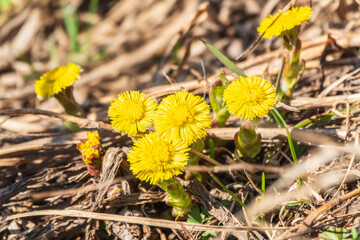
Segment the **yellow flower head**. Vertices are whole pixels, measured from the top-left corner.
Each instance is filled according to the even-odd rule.
[[[89,137],[81,142],[82,143],[77,144],[77,149],[81,152],[84,163],[89,164],[100,164],[101,162],[101,153],[102,149],[100,141],[98,132],[89,132],[87,136]]]
[[[60,92],[64,89],[68,87],[80,77],[81,68],[74,63],[70,63],[65,66],[60,66],[53,69],[48,72],[44,73],[40,78],[40,79],[36,81],[35,86],[35,90],[37,95],[42,99],[49,98]]]
[[[158,107],[155,123],[155,130],[164,134],[164,136],[171,140],[177,138],[181,139],[188,144],[190,144],[196,141],[196,139],[204,137],[206,134],[205,129],[210,127],[211,122],[211,118],[209,115],[210,107],[201,96],[194,96],[192,93],[180,91],[164,98]]]
[[[148,98],[145,94],[138,91],[128,91],[118,95],[118,98],[114,99],[109,108],[108,115],[110,117],[111,123],[114,129],[132,136],[135,136],[140,133],[144,133],[148,127],[152,125],[155,117],[155,112],[157,105],[154,99]]]
[[[280,9],[278,13],[274,14],[276,15],[271,15],[267,18],[263,19],[260,25],[257,29],[260,35],[264,33],[264,38],[270,38],[270,39],[274,36],[279,36],[284,31],[289,30],[301,24],[310,18],[312,13],[311,8],[306,6],[301,7],[295,7],[290,9],[286,11],[274,22],[272,26],[270,26],[273,21],[280,15],[281,11]]]
[[[256,117],[262,117],[266,116],[271,109],[275,106],[276,102],[276,96],[275,89],[270,82],[265,79],[255,76],[245,78],[241,77],[232,82],[224,91],[224,99],[227,105],[229,112],[239,117],[246,119],[252,119]]]
[[[133,149],[128,153],[128,160],[130,163],[130,169],[136,177],[143,181],[147,181],[151,184],[156,184],[161,181],[169,179],[175,175],[181,174],[187,164],[189,158],[188,151],[191,150],[187,147],[186,143],[178,139],[170,141],[157,132],[151,132],[134,143]]]

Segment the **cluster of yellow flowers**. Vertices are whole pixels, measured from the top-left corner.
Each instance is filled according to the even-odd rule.
[[[134,137],[141,137],[134,144],[133,149],[129,151],[128,159],[131,171],[140,179],[154,184],[172,177],[181,174],[188,161],[190,145],[206,135],[206,129],[211,126],[210,107],[201,96],[196,96],[189,92],[179,91],[164,98],[159,105],[155,100],[145,94],[138,91],[128,91],[118,95],[111,104],[108,112],[113,128],[118,131]],[[266,116],[276,103],[276,94],[274,88],[268,80],[254,76],[245,78],[241,77],[232,82],[225,90],[223,97],[230,113],[245,119],[250,119]],[[37,95],[42,99],[53,96],[68,87],[79,78],[81,68],[72,63],[56,68],[44,74],[35,84]],[[258,30],[260,34],[265,33],[264,37],[278,36],[283,32],[296,26],[307,20],[311,14],[311,9],[307,7],[298,7],[285,12],[280,16],[280,12],[263,20]],[[100,159],[101,147],[98,132],[88,133],[88,138],[77,146],[81,152],[85,163],[91,164]],[[148,128],[153,125],[156,131],[148,133]]]
[[[131,171],[141,180],[148,181],[152,184],[168,179],[175,175],[181,174],[187,164],[189,147],[192,143],[206,135],[206,129],[211,126],[210,107],[201,96],[196,96],[189,92],[179,91],[164,98],[159,105],[150,97],[138,91],[128,91],[118,95],[111,104],[108,112],[113,128],[118,131],[134,137],[144,136],[134,143],[133,149],[129,152],[128,159]],[[274,107],[276,100],[274,87],[266,80],[259,77],[249,77],[236,80],[228,86],[224,93],[224,98],[228,106],[229,111],[239,117],[250,119],[267,115],[269,110]],[[36,92],[41,98],[50,97],[66,88],[79,78],[80,69],[77,65],[70,63],[68,65],[56,68],[43,75],[36,83]],[[97,132],[90,132],[87,139],[77,146],[82,154],[84,162],[88,164],[98,164],[101,158],[99,136]],[[155,131],[146,135],[148,128],[154,125]]]
[[[179,91],[164,98],[156,109],[156,105],[155,101],[144,94],[136,91],[131,91],[120,94],[112,103],[109,109],[109,116],[114,129],[130,135],[136,136],[140,133],[144,133],[148,127],[154,124],[156,132],[152,132],[134,143],[134,148],[129,152],[128,159],[132,171],[140,180],[148,181],[152,184],[171,178],[172,176],[181,174],[188,161],[188,155],[189,145],[206,135],[205,129],[211,126],[210,107],[201,96],[195,96],[190,92]],[[276,103],[276,96],[274,87],[266,80],[259,77],[249,77],[236,80],[228,86],[224,93],[224,98],[228,106],[229,111],[239,117],[247,119],[266,116]]]
[[[154,184],[180,174],[186,165],[189,157],[188,153],[190,145],[198,139],[206,135],[205,129],[210,127],[211,122],[210,111],[210,106],[206,103],[202,97],[196,96],[189,92],[179,91],[164,98],[157,107],[155,100],[137,91],[130,91],[119,94],[118,98],[114,99],[109,109],[109,115],[113,128],[118,131],[135,137],[143,135],[150,126],[154,125],[156,131],[145,135],[134,143],[133,149],[129,152],[128,159],[131,171],[141,180]]]

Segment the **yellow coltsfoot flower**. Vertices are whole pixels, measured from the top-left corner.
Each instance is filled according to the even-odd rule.
[[[275,89],[270,82],[265,79],[255,76],[245,78],[241,77],[232,82],[224,91],[224,99],[227,105],[229,112],[235,115],[235,116],[250,120],[256,117],[262,117],[266,116],[271,109],[275,106],[276,102],[276,96]]]
[[[35,85],[35,89],[36,93],[39,97],[41,99],[49,98],[62,91],[73,84],[75,81],[79,79],[80,73],[82,69],[74,63],[69,63],[65,66],[61,66],[57,67],[42,75],[39,80],[36,81]]]
[[[147,181],[151,184],[156,184],[164,180],[167,180],[182,173],[187,163],[189,157],[187,152],[190,150],[184,142],[178,139],[171,141],[161,135],[157,132],[151,132],[135,142],[133,148],[128,155],[128,160],[130,164],[130,169],[136,177],[143,181]]]
[[[210,106],[205,102],[203,98],[199,96],[194,96],[192,93],[180,91],[168,96],[162,100],[158,107],[155,123],[155,127],[156,131],[163,133],[165,137],[171,140],[174,139],[180,139],[189,144],[193,143],[198,139],[204,137],[206,134],[205,129],[210,127],[211,123],[211,117],[209,116]]]
[[[289,30],[301,24],[310,18],[312,13],[311,8],[306,6],[296,7],[290,9],[286,11],[273,23],[273,21],[280,15],[281,11],[280,9],[278,13],[271,15],[267,18],[263,19],[260,25],[257,29],[260,35],[264,33],[264,38],[272,38],[273,36],[277,36],[281,35],[284,31]]]
[[[77,144],[77,149],[81,152],[84,163],[89,164],[95,164],[99,165],[101,162],[101,153],[102,149],[100,141],[98,132],[89,132],[87,136],[88,138],[82,141],[81,143]]]
[[[132,136],[137,136],[137,135],[145,132],[149,126],[151,126],[155,117],[155,112],[157,105],[154,99],[148,98],[145,94],[138,91],[128,91],[118,95],[118,98],[114,99],[109,108],[108,115],[110,117],[111,123],[114,129]]]

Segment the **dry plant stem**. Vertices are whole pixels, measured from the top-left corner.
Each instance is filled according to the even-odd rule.
[[[80,132],[75,134],[67,134],[62,136],[42,138],[4,148],[0,148],[0,157],[20,155],[27,151],[39,149],[49,149],[57,146],[74,145],[80,142],[80,140],[86,138],[86,132]],[[360,152],[356,149],[351,147],[346,147],[339,145],[331,138],[322,133],[325,132],[320,130],[320,131],[313,130],[309,131],[305,130],[299,130],[293,129],[291,132],[291,137],[297,141],[316,146],[327,147],[333,147],[343,151],[352,152]],[[231,140],[238,129],[239,128],[224,128],[219,131],[219,129],[208,129],[208,134],[224,140]],[[261,133],[264,139],[268,138],[272,139],[278,137],[286,138],[286,132],[281,129],[276,128],[272,129],[258,129]],[[195,150],[191,150],[194,154],[199,156],[210,163],[221,167],[221,164],[201,153]],[[330,135],[341,136],[346,136],[340,130],[324,131]],[[79,118],[79,120],[84,120],[91,123],[88,126],[95,128],[104,123],[98,125],[97,122]]]
[[[95,129],[102,129],[110,131],[115,132],[110,124],[105,123],[101,121],[94,121],[65,114],[58,113],[36,109],[26,108],[21,109],[9,109],[0,111],[0,116],[24,115],[25,114],[44,115],[46,116],[58,118],[64,121],[68,121],[73,122],[77,124],[82,128]],[[324,129],[322,130],[309,130],[291,129],[291,136],[294,140],[312,144],[317,145],[321,145],[332,140],[332,139],[328,137],[336,137],[342,139],[345,133],[343,130],[337,130],[339,129],[331,130]],[[207,134],[211,137],[214,137],[226,140],[233,140],[233,137],[238,130],[238,128],[213,128],[207,130]],[[282,136],[286,137],[286,133],[285,129],[271,128],[258,128],[258,132],[262,135],[263,138],[273,138],[277,136]],[[319,137],[329,138],[324,142],[322,138],[321,144],[317,141]],[[195,154],[200,154],[200,157],[204,157],[198,152],[192,152]],[[302,138],[303,133],[307,135],[306,138]],[[216,165],[215,161],[211,163]]]
[[[250,175],[246,170],[245,168],[244,171],[244,172],[246,176],[250,182],[250,183],[259,194],[261,195],[263,194],[262,192],[256,185],[253,181]]]
[[[137,224],[160,227],[182,230],[182,228],[178,222],[160,219],[152,219],[145,217],[124,216],[115,214],[108,214],[75,210],[41,210],[30,212],[17,214],[6,216],[1,219],[2,222],[21,218],[39,216],[59,216],[79,218],[93,219],[114,221],[130,223],[131,224]],[[221,232],[244,231],[251,231],[256,230],[260,231],[267,230],[285,230],[290,228],[284,227],[280,227],[276,228],[272,227],[257,227],[235,226],[213,226],[198,224],[184,222],[180,222],[189,230],[194,231],[217,231]]]
[[[24,152],[28,152],[32,151],[35,155],[37,150],[52,150],[53,153],[57,154],[61,154],[61,152],[57,152],[53,148],[60,147],[69,146],[73,146],[77,144],[87,137],[88,132],[84,131],[76,133],[63,134],[59,136],[46,137],[33,140],[13,145],[6,147],[0,148],[0,158],[4,157],[15,156],[27,157],[29,156],[24,156]],[[128,138],[124,136],[120,136],[119,134],[109,132],[105,132],[100,136],[105,137],[112,137],[113,141],[124,140],[125,142]],[[103,145],[108,147],[109,142]],[[67,153],[64,151],[63,149],[63,153]],[[0,166],[2,162],[1,160]]]
[[[238,163],[227,165],[212,166],[214,167],[203,166],[197,165],[199,166],[190,166],[186,167],[187,172],[188,171],[192,171],[205,172],[210,171],[216,173],[220,172],[233,171],[242,170],[246,170],[250,172],[257,172],[259,171],[271,173],[280,174],[284,173],[287,170],[284,168],[276,167],[272,166],[268,166],[259,164],[252,164],[244,162],[240,162],[242,163]]]
[[[107,150],[102,160],[102,169],[100,179],[98,184],[102,185],[97,189],[97,195],[94,204],[91,208],[91,211],[95,211],[101,204],[104,198],[106,193],[114,180],[121,163],[126,157],[126,156],[127,155],[118,148],[112,147],[108,149]]]
[[[23,109],[13,109],[1,110],[0,112],[0,116],[6,116],[30,114],[39,115],[44,115],[46,116],[58,118],[64,121],[67,121],[75,123],[81,127],[81,128],[92,129],[96,128],[97,129],[102,129],[112,131],[114,131],[111,125],[112,124],[108,124],[101,121],[93,121],[86,119],[69,115],[65,114],[57,113],[54,112],[37,109],[25,108],[21,108]]]
[[[240,226],[244,224],[237,219],[232,213],[213,197],[211,195],[206,188],[206,187],[196,180],[193,180],[188,183],[187,190],[195,197],[196,197],[209,213],[219,220],[219,222],[225,226]],[[234,231],[233,235],[239,239],[247,239],[246,233],[240,231],[238,232]]]
[[[312,223],[316,220],[317,217],[326,211],[330,209],[334,206],[343,202],[348,199],[358,195],[360,194],[360,188],[358,188],[342,196],[338,199],[334,200],[331,201],[326,203],[320,207],[316,209],[316,210],[306,217],[304,221],[298,229],[297,233],[305,232],[309,229],[307,228],[311,228]]]
[[[323,107],[328,107],[332,106],[338,102],[342,102],[346,101],[350,103],[353,103],[359,101],[360,97],[360,93],[355,93],[357,94],[346,95],[342,95],[332,96],[320,98],[305,97],[301,98],[297,98],[290,101],[290,106],[295,107],[300,110]]]
[[[289,131],[293,140],[312,145],[327,145],[335,144],[335,140],[343,139],[345,135],[345,130],[339,129],[314,129],[310,130],[304,129],[291,129],[290,127]],[[213,128],[207,130],[207,134],[211,137],[219,138],[226,140],[232,140],[235,134],[238,130],[238,128]],[[287,137],[285,129],[277,128],[258,128],[256,132],[260,133],[263,139],[281,138],[285,138]]]
[[[213,159],[209,157],[204,154],[201,153],[194,149],[191,149],[190,152],[197,156],[198,156],[212,164],[218,166],[222,166],[222,164]]]
[[[339,85],[345,81],[350,77],[357,75],[360,71],[360,68],[358,68],[343,76],[334,82],[332,83],[318,95],[318,99],[319,98],[325,97],[328,94]]]

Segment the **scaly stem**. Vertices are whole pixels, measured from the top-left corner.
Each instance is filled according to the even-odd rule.
[[[166,204],[173,207],[173,210],[177,216],[186,216],[190,210],[193,205],[191,199],[188,194],[178,180],[177,180],[173,177],[171,178],[157,183],[157,187],[158,186],[162,189],[168,193],[169,197],[166,201]]]
[[[281,84],[281,90],[278,96],[280,102],[283,98],[287,99],[291,99],[293,90],[297,82],[299,81],[303,74],[305,69],[305,62],[300,59],[301,47],[301,42],[298,36],[300,27],[296,27],[286,31],[283,35],[284,57],[284,67],[283,74],[284,78]]]

